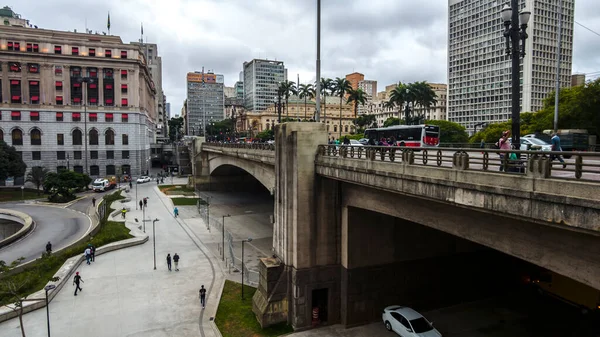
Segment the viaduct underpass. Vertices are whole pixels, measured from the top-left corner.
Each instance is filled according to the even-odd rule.
[[[564,183],[531,179],[495,181],[496,175],[478,176],[461,185],[455,180],[472,174],[445,170],[441,179],[430,171],[418,171],[416,179],[411,176],[412,167],[400,167],[401,174],[369,164],[357,172],[347,169],[353,161],[345,160],[333,165],[317,157],[317,147],[327,141],[319,125],[307,123],[286,123],[276,130],[276,147],[274,152],[252,150],[248,151],[211,148],[203,153],[201,186],[206,187],[207,181],[214,189],[216,181],[231,183],[231,174],[241,176],[248,182],[252,176],[275,195],[273,249],[276,257],[262,259],[260,284],[254,298],[254,311],[263,326],[286,320],[297,329],[311,328],[312,309],[320,307],[320,320],[352,326],[379,320],[382,307],[393,304],[400,304],[426,309],[486,296],[490,290],[507,288],[521,281],[521,276],[534,266],[540,266],[600,289],[600,226],[592,215],[600,213],[596,202],[567,194],[561,198],[550,194],[552,189],[560,190]],[[430,193],[419,195],[397,190],[396,185]],[[446,200],[437,200],[431,196],[443,186]],[[582,196],[589,195],[592,187],[581,185]],[[381,179],[401,179],[400,185]],[[532,214],[541,214],[539,219],[530,218]],[[536,193],[526,192],[530,188],[538,189]],[[544,219],[565,218],[559,222]]]

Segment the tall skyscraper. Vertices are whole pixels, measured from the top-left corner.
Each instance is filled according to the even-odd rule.
[[[187,99],[186,122],[187,133],[190,135],[202,135],[206,125],[208,125],[212,122],[220,121],[224,119],[224,76],[210,72],[196,72],[187,74]]]
[[[247,111],[260,111],[265,110],[268,106],[273,104],[277,97],[277,90],[280,82],[282,82],[286,79],[284,64],[282,61],[278,61],[258,59],[255,59],[249,62],[244,62],[243,66],[244,78],[243,82],[244,104]]]
[[[475,124],[486,122],[494,123],[509,120],[511,115],[511,59],[506,54],[504,27],[500,13],[506,1],[478,0],[448,0],[449,8],[448,51],[448,120],[462,124],[471,132]],[[555,89],[557,53],[559,0],[520,0],[519,12],[525,9],[525,3],[528,9],[532,13],[527,30],[528,37],[526,41],[525,56],[521,61],[521,112],[534,112],[541,109],[544,98]],[[574,0],[562,0],[562,51],[560,77],[560,87],[569,87],[571,78],[574,11]]]

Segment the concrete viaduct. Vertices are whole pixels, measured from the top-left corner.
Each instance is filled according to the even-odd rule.
[[[259,289],[253,298],[255,314],[263,326],[287,320],[296,330],[310,328],[315,290],[325,294],[328,322],[353,326],[377,319],[383,306],[394,303],[418,303],[418,299],[412,298],[410,290],[420,279],[403,276],[402,269],[414,267],[410,261],[441,255],[448,251],[469,250],[474,242],[570,277],[600,290],[600,183],[592,180],[554,178],[547,157],[534,155],[528,160],[526,174],[511,174],[486,169],[486,154],[480,160],[481,168],[477,170],[473,153],[457,151],[448,158],[443,158],[442,152],[421,153],[418,161],[412,151],[388,153],[386,160],[380,160],[379,153],[365,149],[347,149],[328,146],[325,126],[317,123],[285,123],[275,127],[275,145],[259,144],[202,144],[198,146],[197,179],[201,189],[206,181],[240,183],[229,175],[233,166],[241,169],[254,177],[274,195],[273,257],[261,260]],[[574,175],[582,178],[582,166],[582,159],[577,159]],[[370,279],[387,279],[395,275],[390,282],[384,281],[373,287]],[[402,219],[421,225],[406,225]]]

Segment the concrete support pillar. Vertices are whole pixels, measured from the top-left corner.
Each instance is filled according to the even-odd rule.
[[[527,175],[531,177],[538,178],[546,178],[550,177],[551,173],[551,162],[549,158],[544,156],[532,155],[528,160],[528,164]]]
[[[402,162],[405,164],[409,165],[413,165],[414,163],[414,151],[410,150],[403,150],[402,153]]]

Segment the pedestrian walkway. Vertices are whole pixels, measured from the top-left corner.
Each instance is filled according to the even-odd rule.
[[[115,210],[124,206],[132,210],[126,214],[126,226],[131,227],[142,227],[151,238],[145,244],[100,255],[91,265],[81,264],[77,270],[84,281],[81,285],[84,290],[74,297],[71,279],[49,305],[52,336],[79,336],[84,335],[98,337],[107,336],[171,336],[175,337],[198,336],[208,337],[219,336],[212,328],[211,318],[216,312],[223,279],[219,265],[204,255],[206,250],[197,233],[185,223],[185,218],[173,219],[173,206],[170,199],[159,192],[156,184],[148,183],[138,185],[138,198],[148,197],[148,206],[145,211],[145,223],[142,217],[143,212],[136,209],[135,188],[128,193],[132,201],[115,204]],[[24,315],[23,320],[27,336],[47,336],[46,311],[42,309]],[[0,337],[20,335],[18,318],[0,324]],[[180,254],[179,271],[167,271],[166,254]],[[202,284],[208,289],[206,309],[202,310],[199,302],[198,291]],[[159,219],[156,223],[156,270],[154,270],[152,220]],[[174,183],[186,183],[176,178]]]

